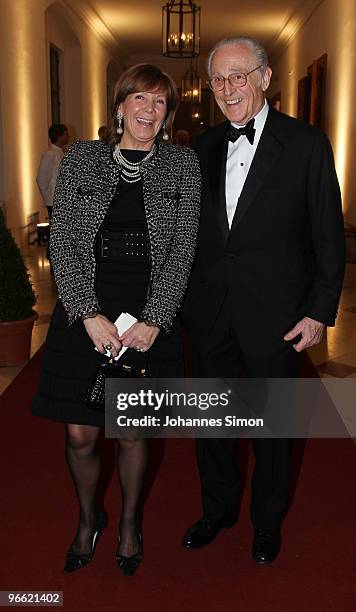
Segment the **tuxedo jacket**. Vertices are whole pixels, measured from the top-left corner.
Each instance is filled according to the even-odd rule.
[[[344,275],[344,233],[340,194],[330,143],[320,130],[281,113],[270,107],[266,122],[239,200],[230,230],[227,222],[225,193],[226,161],[228,145],[226,133],[231,124],[227,121],[205,132],[197,139],[196,148],[202,169],[203,183],[198,249],[184,305],[183,318],[191,337],[198,340],[212,332],[224,300],[229,300],[230,316],[226,324],[232,326],[243,348],[250,353],[277,351],[284,345],[283,337],[302,317],[307,316],[329,325],[334,325]]]

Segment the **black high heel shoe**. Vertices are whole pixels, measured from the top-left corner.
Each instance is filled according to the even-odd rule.
[[[143,558],[142,539],[142,534],[140,531],[137,535],[139,542],[140,546],[140,550],[136,553],[128,557],[121,554],[116,554],[116,560],[119,567],[122,571],[125,576],[132,576],[137,569]]]
[[[89,563],[93,558],[97,541],[103,532],[108,523],[108,517],[104,509],[101,509],[96,518],[91,536],[90,553],[78,554],[74,552],[72,544],[67,553],[64,569],[64,573],[70,573],[79,569],[80,569]]]

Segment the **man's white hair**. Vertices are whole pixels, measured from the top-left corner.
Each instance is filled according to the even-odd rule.
[[[207,68],[208,76],[211,77],[211,68],[213,57],[216,51],[222,47],[243,45],[249,47],[255,56],[257,65],[261,66],[260,69],[262,75],[268,65],[268,57],[267,53],[265,49],[261,43],[255,39],[248,37],[241,36],[239,37],[226,38],[219,41],[215,44],[209,52],[207,60]]]

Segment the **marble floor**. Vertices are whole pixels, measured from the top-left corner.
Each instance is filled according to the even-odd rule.
[[[309,350],[309,354],[319,373],[322,378],[356,379],[356,263],[347,265],[344,284],[336,327],[328,328],[323,340],[319,345]],[[46,246],[30,246],[25,249],[23,253],[37,297],[36,309],[39,317],[34,326],[32,337],[31,356],[42,346],[46,335],[50,318],[56,299],[56,289],[46,255]],[[25,365],[14,367],[0,367],[0,395],[15,378]],[[350,403],[344,410],[342,416],[353,438],[356,431],[356,398],[355,405]]]

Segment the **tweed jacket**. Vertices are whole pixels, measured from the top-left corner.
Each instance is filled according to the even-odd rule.
[[[116,191],[120,175],[119,167],[113,158],[110,146],[101,141],[77,141],[68,151],[62,162],[55,191],[50,236],[50,254],[60,299],[67,313],[69,324],[84,315],[93,311],[100,311],[100,305],[95,290],[95,239]],[[157,144],[157,150],[154,156],[142,163],[140,171],[143,179],[143,196],[149,234],[151,270],[147,299],[142,312],[142,318],[168,331],[183,299],[191,267],[194,259],[199,220],[201,181],[200,166],[193,149],[170,145]]]

